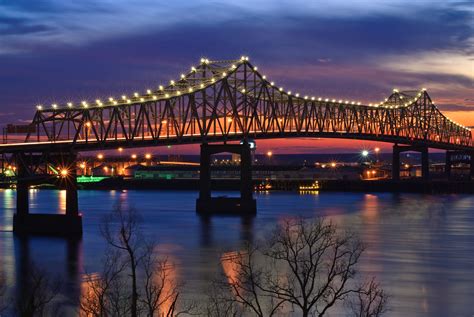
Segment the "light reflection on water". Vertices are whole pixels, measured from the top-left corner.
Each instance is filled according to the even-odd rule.
[[[220,262],[222,256],[240,250],[245,240],[254,240],[264,237],[279,220],[296,215],[311,217],[318,215],[328,216],[341,227],[358,232],[367,247],[358,269],[367,276],[376,276],[391,295],[391,316],[471,316],[474,312],[472,306],[474,295],[474,195],[449,195],[437,196],[410,194],[320,193],[316,195],[299,195],[295,193],[263,193],[257,195],[259,209],[256,218],[222,217],[200,218],[194,212],[196,193],[184,191],[79,191],[80,209],[84,216],[84,235],[81,243],[55,238],[36,237],[21,241],[5,230],[10,230],[17,195],[11,190],[0,190],[0,262],[0,272],[6,276],[9,284],[15,285],[25,259],[29,258],[63,276],[69,281],[68,296],[75,302],[81,291],[80,272],[95,272],[100,270],[100,261],[104,248],[98,226],[103,215],[119,203],[126,207],[133,207],[139,210],[144,220],[142,229],[158,241],[157,250],[175,263],[172,276],[185,284],[185,293],[199,294],[208,285],[207,281],[215,277],[220,270],[226,270]],[[30,212],[65,212],[65,193],[61,191],[45,190],[30,191]]]

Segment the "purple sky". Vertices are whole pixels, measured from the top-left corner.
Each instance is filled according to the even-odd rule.
[[[216,1],[173,1],[163,2],[148,0],[129,1],[121,0],[90,1],[38,0],[0,1],[0,124],[31,121],[36,104],[48,105],[70,101],[91,100],[146,90],[175,78],[204,56],[214,59],[226,59],[249,55],[253,64],[279,85],[300,93],[338,99],[359,100],[366,103],[377,102],[388,96],[393,88],[414,89],[426,87],[434,100],[447,115],[465,125],[474,126],[474,35],[474,8],[469,1],[382,0],[328,1],[238,1],[239,5]],[[314,142],[316,148],[323,144],[339,152],[350,146],[358,147],[373,146],[355,142],[332,142]],[[312,148],[298,140],[288,142],[287,151],[311,152]],[[263,143],[263,149],[274,146],[273,142]]]

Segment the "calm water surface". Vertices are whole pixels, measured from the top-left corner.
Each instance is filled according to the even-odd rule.
[[[258,215],[252,220],[235,217],[214,217],[206,220],[198,217],[194,210],[197,193],[182,191],[79,191],[80,208],[84,217],[84,236],[79,243],[58,238],[34,237],[25,241],[17,238],[10,232],[15,205],[16,193],[12,190],[0,190],[0,273],[4,274],[9,285],[15,285],[21,267],[27,259],[32,259],[39,265],[60,274],[68,281],[65,297],[77,297],[83,271],[92,272],[100,270],[100,259],[104,249],[104,243],[100,235],[98,226],[102,216],[119,204],[136,208],[145,220],[143,226],[145,233],[153,236],[159,243],[159,250],[176,264],[175,274],[178,279],[185,282],[185,294],[196,294],[207,286],[207,281],[215,276],[219,269],[219,259],[224,253],[238,250],[245,240],[256,240],[266,235],[279,219],[295,215],[310,217],[320,215],[329,216],[342,227],[357,231],[368,247],[360,263],[360,271],[367,276],[376,276],[391,296],[391,310],[388,316],[474,316],[474,195],[447,195],[439,196],[406,194],[321,193],[317,195],[302,195],[287,192],[281,193],[258,194]],[[64,191],[40,190],[30,190],[31,212],[62,213],[65,207],[65,195]]]

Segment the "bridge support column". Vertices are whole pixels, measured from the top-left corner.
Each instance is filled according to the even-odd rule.
[[[424,180],[428,180],[429,178],[429,155],[428,148],[423,148],[420,150],[421,154],[422,173],[422,177]]]
[[[399,180],[400,178],[400,150],[398,145],[394,145],[393,147],[392,158],[392,179],[395,180]]]
[[[61,169],[67,171],[59,175],[59,182],[56,182],[61,188],[66,189],[66,210],[65,214],[44,214],[40,213],[30,214],[28,211],[28,187],[34,176],[28,173],[28,166],[25,164],[24,155],[19,155],[17,159],[18,172],[17,177],[17,210],[13,220],[13,231],[18,234],[34,234],[49,235],[78,236],[82,235],[82,217],[78,211],[78,205],[75,155],[69,154],[62,154]]]
[[[253,191],[251,169],[251,153],[250,146],[246,141],[241,144],[228,144],[210,145],[205,143],[201,145],[200,182],[200,186],[199,197],[196,202],[196,209],[197,213],[206,215],[211,214],[237,214],[241,215],[248,214],[256,214],[256,201],[253,197]],[[240,197],[211,197],[211,155],[226,152],[240,154],[241,159],[240,174]]]
[[[474,180],[474,151],[473,151],[471,152],[470,153],[470,178]]]
[[[445,169],[445,173],[447,178],[450,179],[451,177],[452,159],[452,152],[450,151],[446,151]]]

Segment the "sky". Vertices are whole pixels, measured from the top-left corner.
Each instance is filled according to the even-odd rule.
[[[365,103],[379,102],[388,96],[393,89],[418,89],[426,87],[434,101],[447,116],[466,126],[474,126],[474,6],[468,1],[458,0],[335,0],[329,1],[275,0],[207,1],[105,0],[101,1],[27,0],[0,0],[0,125],[31,122],[36,105],[95,99],[128,94],[166,83],[199,62],[201,56],[213,59],[235,59],[248,54],[252,63],[271,80],[284,87],[305,94],[337,99],[359,100]],[[378,146],[389,152],[389,145],[353,140],[292,139],[283,141],[279,140],[257,141],[258,151],[271,150],[275,153],[311,153],[348,152]],[[180,153],[197,153],[198,146],[181,146],[171,150]]]

